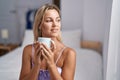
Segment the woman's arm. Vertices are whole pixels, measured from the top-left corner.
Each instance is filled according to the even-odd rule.
[[[75,69],[76,65],[76,52],[72,49],[69,48],[66,52],[67,55],[66,55],[63,66],[62,70],[62,74],[61,74],[63,78],[63,80],[74,80]]]
[[[35,65],[34,66],[31,70],[31,58],[32,46],[30,45],[28,46],[26,46],[23,51],[22,60],[22,64],[21,71],[20,75],[19,80],[37,80],[38,75],[39,71],[39,66]]]

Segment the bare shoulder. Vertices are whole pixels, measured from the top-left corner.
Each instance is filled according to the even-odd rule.
[[[65,51],[65,53],[74,54],[76,54],[76,52],[73,48],[67,47]]]
[[[67,47],[64,52],[66,55],[67,58],[68,56],[71,57],[76,57],[76,51],[73,49],[69,47]]]
[[[76,51],[74,49],[67,47],[64,51],[64,60],[63,69],[64,69],[67,70],[65,69],[74,70],[75,69],[76,61]],[[68,66],[69,66],[69,67],[68,68]]]
[[[27,45],[25,46],[23,51],[23,55],[29,55],[30,57],[32,50],[32,44]]]

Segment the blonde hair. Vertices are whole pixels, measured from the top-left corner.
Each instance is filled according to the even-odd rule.
[[[46,4],[44,5],[40,8],[38,9],[36,13],[35,18],[33,25],[34,41],[37,41],[38,39],[38,37],[42,37],[42,32],[39,28],[40,25],[41,27],[42,20],[43,22],[45,12],[49,10],[54,9],[58,12],[59,16],[62,16],[60,14],[60,10],[59,9],[56,5],[52,4]],[[59,33],[58,37],[57,35],[57,40],[60,41],[61,41],[61,33]]]

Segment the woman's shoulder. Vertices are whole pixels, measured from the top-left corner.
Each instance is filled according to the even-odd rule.
[[[67,47],[64,52],[64,64],[62,65],[67,65],[67,67],[69,63],[70,64],[74,65],[74,64],[76,61],[76,52],[73,48]]]
[[[33,44],[29,44],[25,46],[24,49],[24,50],[28,50],[31,49]]]
[[[66,48],[64,52],[67,56],[76,56],[76,52],[73,48],[67,47]]]
[[[25,46],[23,50],[23,54],[26,54],[27,55],[32,53],[32,44],[29,44]]]
[[[70,47],[66,47],[66,52],[73,53],[75,53],[75,50],[74,49]]]

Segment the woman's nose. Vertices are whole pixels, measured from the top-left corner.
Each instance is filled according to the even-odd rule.
[[[58,21],[53,21],[53,26],[56,27],[58,23],[56,22]]]

